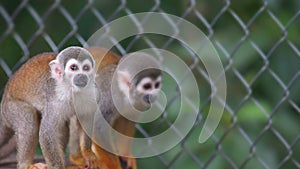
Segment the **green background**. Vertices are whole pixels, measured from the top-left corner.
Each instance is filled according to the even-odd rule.
[[[53,51],[59,51],[68,46],[73,45],[82,46],[82,42],[90,37],[95,31],[108,22],[131,13],[146,12],[164,12],[184,18],[197,26],[210,38],[219,54],[226,72],[227,84],[227,100],[224,114],[216,132],[206,143],[200,145],[197,141],[209,107],[210,86],[205,76],[205,69],[200,62],[193,66],[196,61],[195,57],[177,41],[169,41],[171,38],[158,35],[145,35],[129,38],[121,42],[119,47],[114,47],[114,51],[122,55],[128,52],[150,47],[149,41],[157,47],[173,52],[182,58],[191,68],[197,80],[201,95],[200,114],[194,127],[181,143],[171,150],[158,156],[138,160],[139,168],[165,168],[186,169],[205,168],[214,169],[243,168],[247,169],[280,168],[288,169],[299,168],[300,164],[300,96],[299,92],[300,80],[300,0],[268,0],[264,1],[254,0],[237,1],[219,0],[188,1],[180,0],[143,1],[135,0],[121,1],[117,0],[89,1],[81,0],[43,1],[39,0],[23,1],[0,0],[0,88],[1,94],[9,77],[26,60],[39,53]],[[164,114],[157,120],[149,124],[138,125],[149,135],[156,135],[168,128],[177,117],[180,101],[177,86],[170,76],[165,75],[163,89],[167,94],[169,105]],[[143,137],[142,132],[138,131],[136,136]],[[190,85],[183,82],[177,85]]]

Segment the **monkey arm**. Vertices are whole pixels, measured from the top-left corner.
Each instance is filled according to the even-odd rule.
[[[134,137],[135,131],[135,123],[131,121],[130,121],[122,116],[121,116],[115,121],[114,125],[115,124],[114,126],[117,131],[129,137]],[[118,146],[118,150],[123,154],[125,154],[128,156],[132,156],[131,153],[131,141],[127,140],[123,140],[119,138],[118,138],[117,142]],[[125,169],[131,168],[132,169],[137,169],[136,161],[134,157],[120,157],[120,161],[121,159],[122,163],[125,163]]]
[[[97,168],[96,157],[96,156],[92,150],[92,141],[89,136],[85,133],[80,124],[77,118],[77,116],[75,116],[71,118],[70,125],[70,137],[69,144],[70,154],[69,158],[71,162],[77,166],[84,167],[93,168]]]
[[[47,165],[49,169],[57,169],[61,168],[65,166],[64,157],[64,153],[63,148],[61,144],[63,141],[63,137],[60,136],[59,133],[63,128],[65,123],[62,123],[63,120],[56,120],[61,117],[58,116],[59,113],[56,113],[56,111],[51,111],[46,112],[42,118],[39,135],[41,148],[46,161]],[[49,113],[50,112],[53,114],[49,115]]]
[[[81,129],[80,130],[80,144],[82,155],[85,160],[85,166],[91,168],[97,168],[96,157],[96,156],[92,150],[92,141],[90,137]]]
[[[97,158],[97,166],[101,168],[114,169],[137,169],[136,161],[135,158],[131,157],[121,157],[106,151],[97,144],[97,143],[93,142],[92,148]],[[116,130],[121,133],[127,136],[132,137],[134,136],[135,132],[135,123],[131,121],[130,121],[122,116],[121,116],[115,120],[113,125]],[[120,138],[118,138],[116,147],[121,154],[126,154],[127,156],[131,156],[131,142],[127,140],[124,140]],[[105,137],[109,137],[107,134]]]
[[[83,166],[85,165],[85,161],[82,155],[80,145],[80,128],[78,120],[76,117],[77,116],[73,116],[70,121],[70,130],[69,147],[69,159],[71,162],[77,166]]]
[[[100,146],[95,143],[93,143],[93,152],[96,154],[97,158],[97,164],[100,168],[100,169],[104,168],[111,169],[122,169],[121,166],[120,162],[119,157],[111,153],[106,151],[100,147]]]

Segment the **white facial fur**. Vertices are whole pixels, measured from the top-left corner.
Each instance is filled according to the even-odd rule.
[[[82,73],[84,74],[88,74],[88,75],[92,73],[93,70],[92,63],[87,59],[82,62],[78,62],[78,60],[71,58],[73,59],[70,59],[67,63],[65,68],[65,72],[67,75],[70,74],[71,74],[71,75],[75,73],[76,74]],[[73,66],[77,67],[77,70],[72,70]],[[86,69],[87,67],[88,69],[88,70]]]
[[[88,84],[91,78],[94,78],[90,76],[93,75],[94,70],[92,66],[92,63],[87,59],[82,62],[77,61],[79,60],[74,59],[70,59],[67,63],[65,69],[65,76],[71,81],[73,89],[75,89],[75,91],[79,91],[80,90],[80,86],[79,88],[78,85],[75,84],[76,79],[76,76],[82,75],[88,77],[87,82]]]
[[[154,95],[158,93],[159,92],[161,88],[161,84],[162,78],[160,75],[159,77],[156,78],[158,79],[152,80],[151,78],[147,77],[143,78],[139,83],[137,86],[137,90],[138,92],[146,94],[150,94]]]
[[[133,84],[131,77],[133,77],[126,71],[118,71],[118,85],[120,90],[125,96],[125,100],[130,102],[130,103],[133,107],[139,111],[143,111],[149,108],[150,102],[154,102],[161,89],[162,82],[162,78],[163,77],[159,76],[155,79],[154,79],[150,76],[143,77],[139,82],[138,84]]]
[[[119,79],[118,84],[120,89],[124,94],[125,96],[129,98],[129,89],[131,85],[130,78],[131,80],[131,77],[129,73],[125,71],[118,71],[118,81]]]
[[[62,88],[64,92],[60,94],[67,95],[68,95],[65,89],[69,89],[67,91],[71,88],[76,92],[81,90],[81,88],[75,85],[74,82],[74,78],[80,74],[87,77],[85,77],[87,84],[91,81],[90,80],[95,78],[94,68],[93,68],[92,64],[89,59],[86,59],[82,62],[79,61],[73,58],[69,59],[66,64],[64,71],[63,68],[63,63],[60,63],[57,59],[52,61],[49,63],[51,70],[52,77],[58,81],[57,90],[61,91],[58,89]]]

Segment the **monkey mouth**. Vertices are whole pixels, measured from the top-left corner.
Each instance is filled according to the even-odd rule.
[[[79,81],[81,82],[76,82],[75,85],[76,87],[83,88],[88,85],[86,84],[89,82],[85,81]]]
[[[87,86],[88,82],[88,77],[86,75],[82,74],[79,74],[75,76],[74,79],[74,84],[76,87],[83,88]]]
[[[144,96],[143,99],[147,104],[151,104],[151,103],[155,102],[156,98],[156,96],[149,94],[148,94]]]

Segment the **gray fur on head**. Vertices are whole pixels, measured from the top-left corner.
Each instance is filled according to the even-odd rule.
[[[57,58],[60,63],[64,63],[63,64],[65,68],[67,61],[73,58],[77,60],[82,62],[83,61],[87,59],[91,62],[93,67],[94,67],[95,64],[92,55],[87,50],[81,47],[73,46],[65,49],[58,54]]]
[[[160,74],[161,76],[161,66],[159,62],[152,56],[144,52],[133,52],[123,57],[120,61],[118,67],[118,71],[123,71],[128,72],[131,76],[131,80],[136,84],[144,77],[148,77],[157,78]]]

